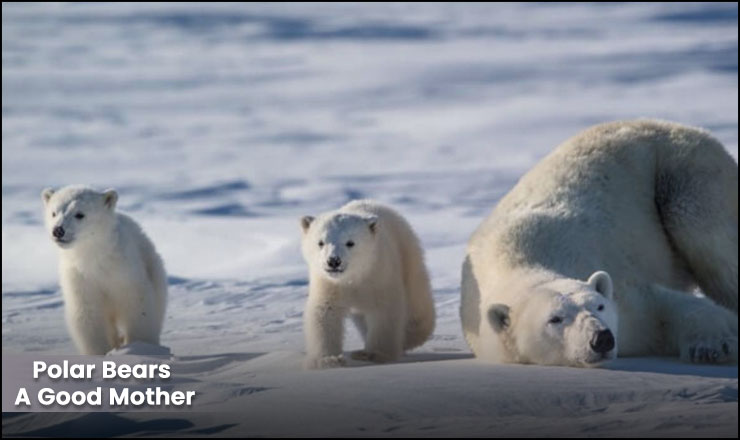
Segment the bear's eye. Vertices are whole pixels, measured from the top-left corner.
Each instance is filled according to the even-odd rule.
[[[549,319],[548,323],[553,324],[558,324],[562,322],[563,321],[562,317],[558,316],[555,316]]]
[[[318,244],[319,248],[322,248],[324,245],[324,241],[319,241]]]
[[[76,212],[75,218],[79,220],[83,219],[86,216],[83,213],[79,212],[77,214]]]
[[[603,305],[599,305],[597,308],[598,311],[603,311],[604,309],[604,305],[602,304]]]
[[[353,247],[355,244],[352,240],[346,242],[346,246],[349,248]]]
[[[55,217],[56,216],[56,212],[52,212],[52,217]]]

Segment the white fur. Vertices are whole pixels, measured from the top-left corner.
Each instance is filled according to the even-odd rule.
[[[567,365],[595,365],[616,355],[616,349],[600,357],[588,346],[597,330],[608,328],[615,336],[619,355],[677,355],[689,362],[737,362],[738,166],[721,145],[705,131],[667,122],[643,120],[602,124],[589,129],[566,141],[525,175],[472,235],[463,267],[461,317],[465,337],[477,357],[496,361]],[[563,315],[564,321],[556,326],[548,322],[553,315]],[[598,271],[607,271],[589,282],[581,281]],[[690,293],[698,285],[707,297]],[[596,304],[604,304],[604,311],[594,310]],[[604,293],[613,289],[613,301]]]
[[[83,186],[69,186],[59,190],[45,189],[42,194],[45,210],[46,227],[50,237],[60,248],[60,279],[65,306],[66,321],[71,336],[81,354],[104,354],[112,349],[137,341],[158,344],[166,307],[167,285],[163,264],[153,245],[135,221],[126,215],[114,212],[118,194],[113,189],[102,193]],[[58,238],[54,235],[55,226],[64,228],[64,235]],[[81,213],[84,217],[76,218]]]
[[[302,249],[304,257],[309,266],[310,286],[304,317],[307,356],[306,368],[323,368],[344,365],[342,347],[344,318],[350,316],[365,340],[365,349],[353,353],[353,358],[377,362],[385,362],[397,360],[404,351],[422,345],[432,333],[435,321],[435,312],[429,279],[423,260],[423,253],[417,238],[408,223],[392,209],[369,200],[351,202],[336,211],[323,214],[317,218],[307,217],[302,218]],[[333,273],[328,262],[330,258],[339,258],[341,263]],[[352,247],[347,246],[348,241],[354,243]]]

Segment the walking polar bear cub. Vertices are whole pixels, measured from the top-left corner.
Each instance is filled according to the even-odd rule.
[[[45,221],[48,232],[60,251],[60,279],[65,306],[66,322],[72,338],[81,354],[104,354],[112,349],[136,341],[158,344],[166,307],[167,283],[163,264],[153,245],[135,221],[123,214],[114,212],[118,195],[113,189],[100,193],[85,186],[69,186],[59,190],[45,189],[42,194],[45,210]]]
[[[429,278],[424,264],[423,253],[418,240],[408,223],[392,209],[369,200],[350,202],[338,210],[315,217],[307,216],[302,218],[302,253],[309,267],[310,282],[309,293],[304,315],[304,327],[307,355],[305,366],[309,368],[324,368],[340,366],[345,363],[342,350],[344,317],[350,316],[365,341],[365,349],[353,352],[354,359],[376,362],[387,362],[397,360],[403,352],[423,344],[433,332],[435,321],[435,313]]]
[[[602,124],[591,128],[566,141],[526,174],[496,207],[470,238],[462,273],[461,319],[466,340],[477,357],[493,361],[580,366],[591,366],[620,355],[677,355],[689,362],[737,362],[738,258],[738,167],[719,142],[704,131],[667,122],[645,120]],[[706,297],[689,293],[698,285]]]

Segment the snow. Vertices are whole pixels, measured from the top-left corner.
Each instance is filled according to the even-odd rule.
[[[2,4],[2,334],[3,352],[74,353],[65,329],[57,278],[56,251],[43,230],[40,194],[42,188],[80,182],[120,191],[119,207],[140,222],[164,258],[170,278],[169,308],[162,338],[186,377],[201,385],[209,409],[239,408],[240,413],[215,418],[204,413],[23,415],[3,418],[3,432],[44,434],[43,429],[94,429],[107,434],[248,435],[531,435],[550,432],[566,435],[666,435],[737,436],[737,367],[690,366],[665,359],[622,359],[602,370],[484,364],[471,358],[458,319],[460,267],[468,235],[524,172],[560,142],[594,122],[651,116],[706,127],[738,158],[738,4],[208,4]],[[422,238],[434,288],[439,323],[431,340],[398,364],[315,372],[301,371],[302,317],[308,274],[299,252],[299,217],[329,210],[360,196],[390,203],[406,216]],[[358,334],[348,331],[346,350],[359,348]]]

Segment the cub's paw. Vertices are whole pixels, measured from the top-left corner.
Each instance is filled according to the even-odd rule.
[[[358,350],[351,353],[351,358],[355,360],[377,363],[385,363],[393,361],[394,359],[388,356],[379,353],[371,352],[364,350]]]
[[[339,355],[332,356],[314,357],[306,358],[304,362],[304,369],[323,369],[341,367],[347,365],[343,355],[341,354]]]
[[[691,341],[682,344],[680,356],[684,362],[698,363],[721,364],[726,363],[737,363],[738,342],[736,337],[698,337]]]

